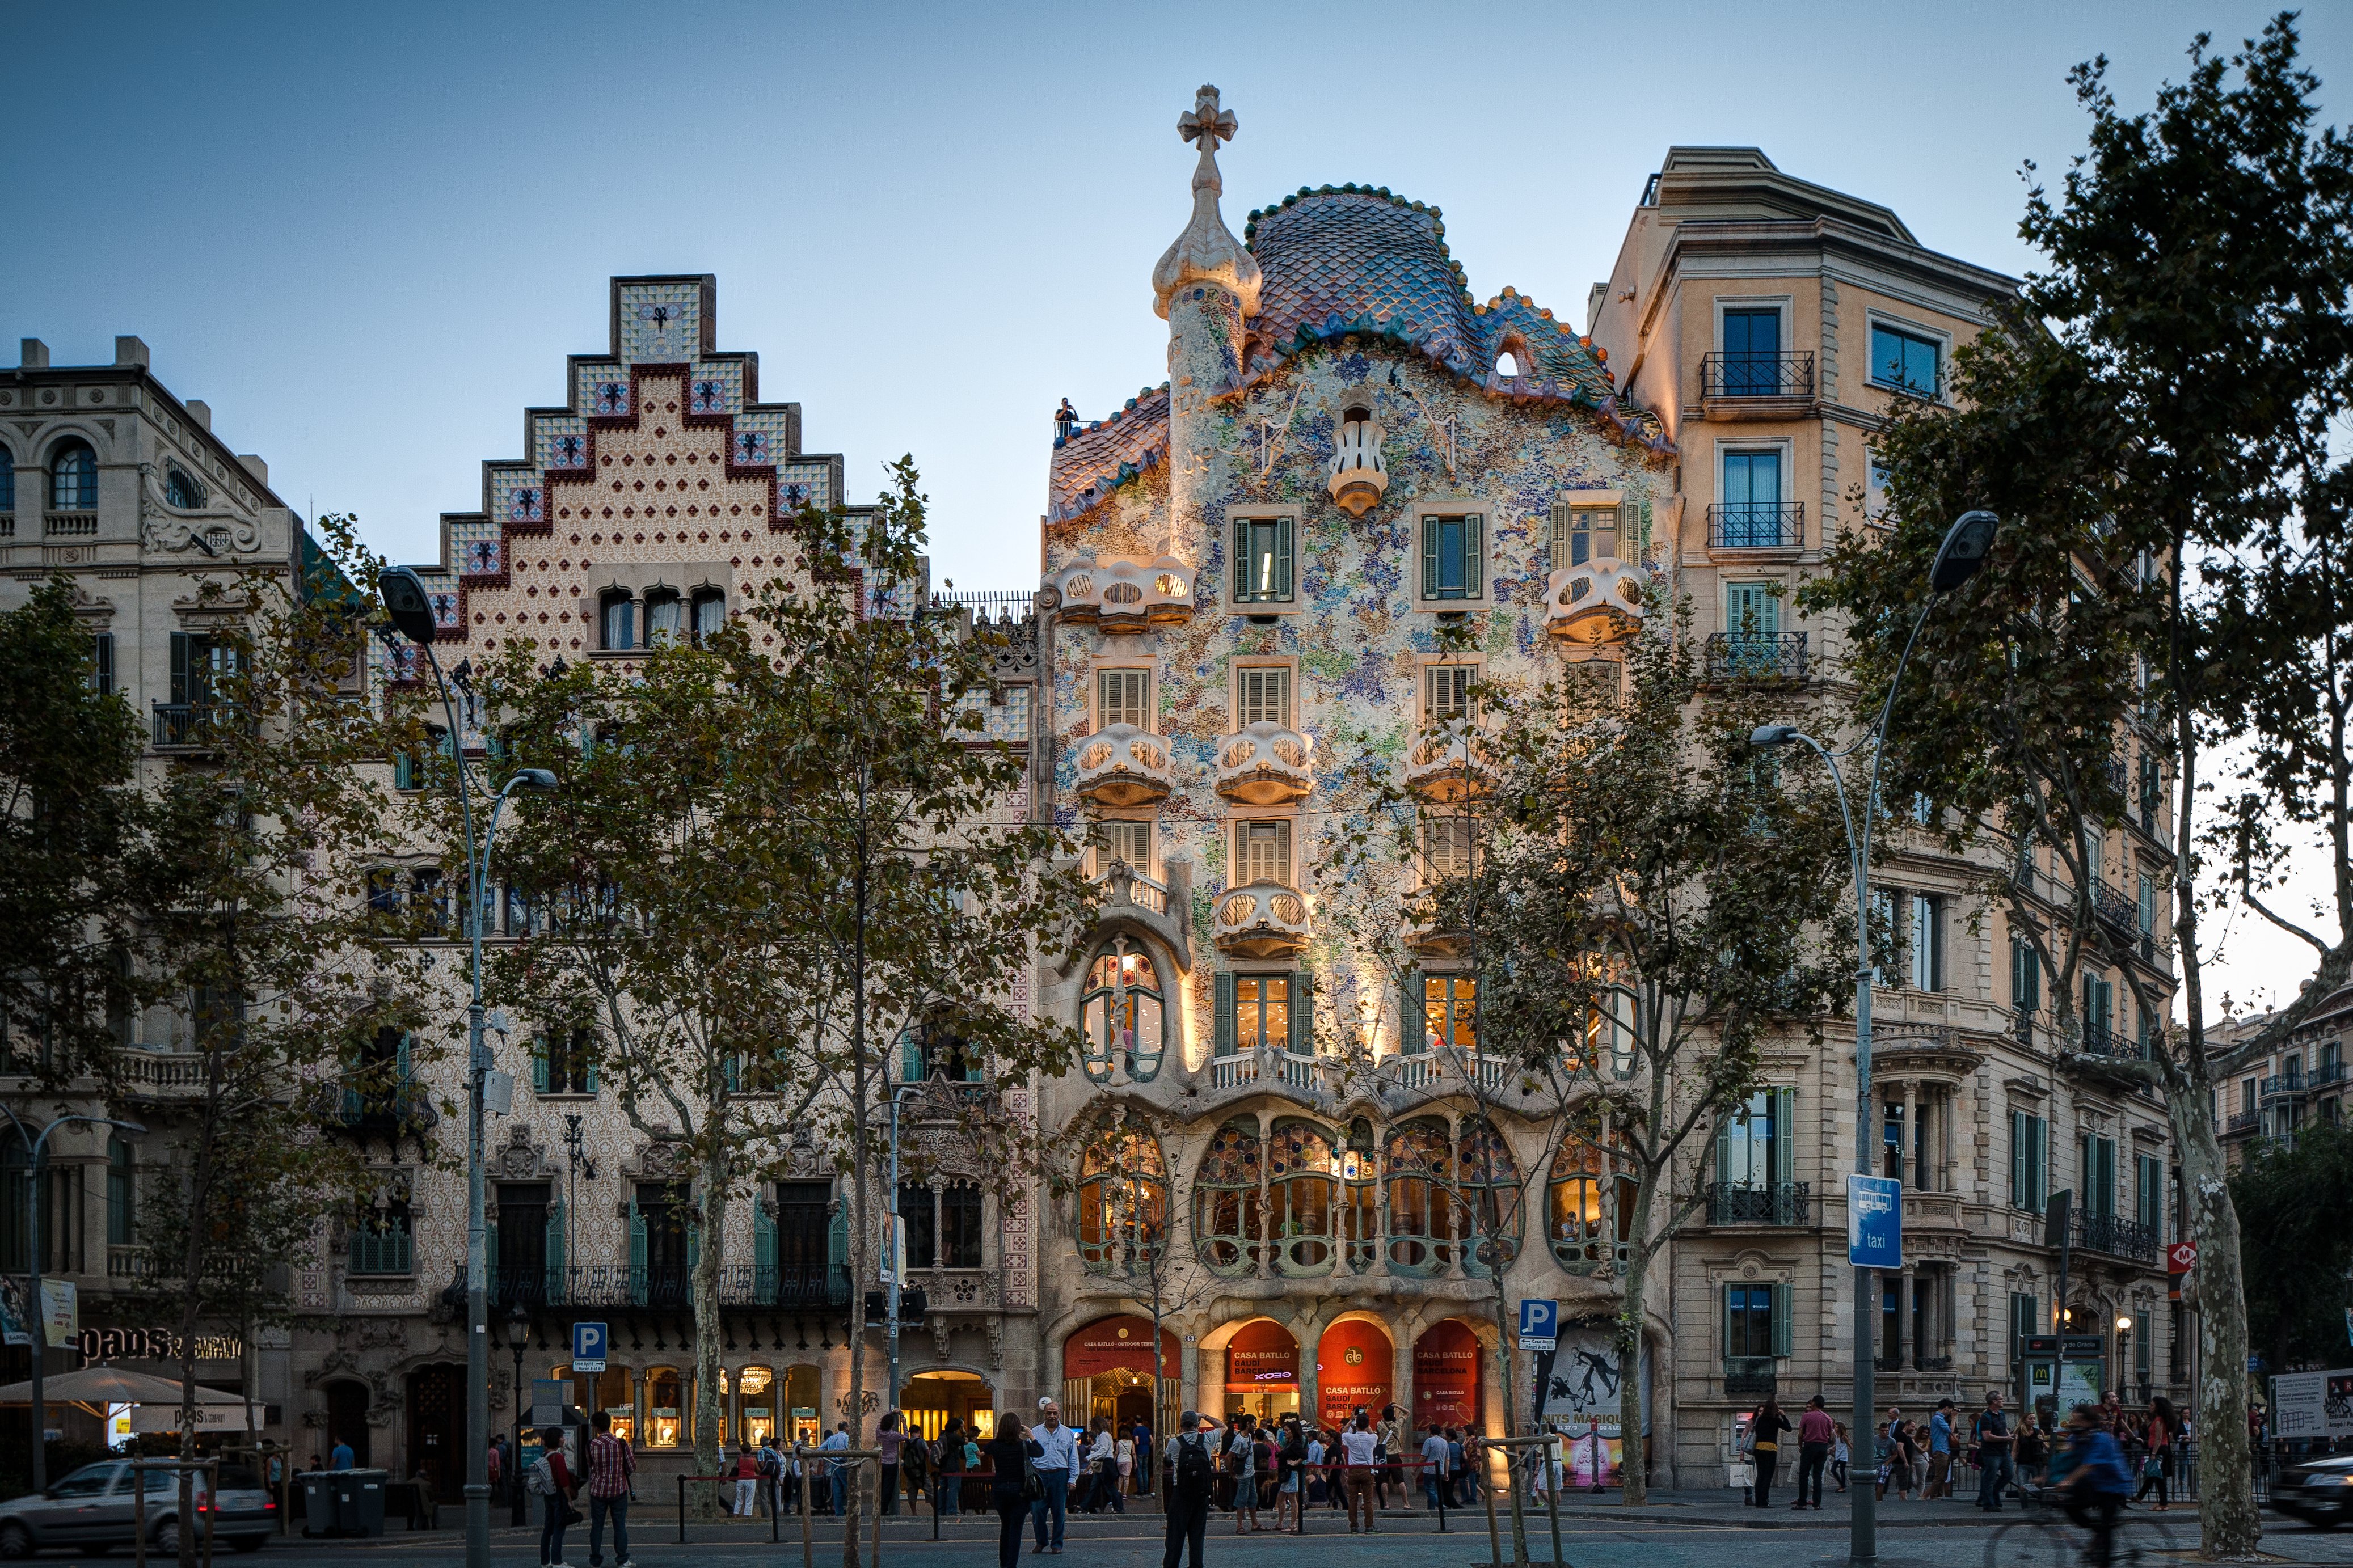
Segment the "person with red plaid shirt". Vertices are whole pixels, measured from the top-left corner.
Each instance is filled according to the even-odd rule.
[[[633,1451],[626,1438],[613,1435],[609,1414],[599,1409],[593,1417],[595,1432],[588,1447],[587,1465],[590,1508],[590,1564],[595,1568],[602,1563],[602,1535],[608,1512],[612,1520],[616,1557],[619,1568],[636,1568],[628,1551],[627,1515],[633,1493],[636,1467]]]

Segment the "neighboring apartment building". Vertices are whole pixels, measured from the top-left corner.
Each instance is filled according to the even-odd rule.
[[[1893,397],[1947,398],[1951,353],[1978,331],[2015,280],[1923,247],[1892,210],[1782,174],[1756,148],[1672,148],[1648,184],[1609,279],[1589,296],[1590,335],[1622,370],[1632,400],[1659,410],[1676,453],[1674,492],[1659,508],[1675,591],[1693,602],[1712,672],[1816,681],[1832,676],[1843,630],[1797,613],[1794,593],[1840,537],[1869,526],[1883,504],[1870,459],[1870,435]],[[2137,1403],[2154,1390],[2183,1391],[2187,1333],[2168,1290],[2161,1247],[2177,1236],[2176,1168],[2161,1104],[2055,1069],[2049,1008],[2033,955],[1972,889],[1979,866],[1951,858],[1929,833],[1903,832],[1878,890],[1905,944],[1874,999],[1873,1093],[1882,1172],[1905,1180],[1905,1268],[1879,1279],[1873,1318],[1881,1403],[1916,1411],[1948,1394],[1973,1406],[1992,1387],[2024,1391],[2023,1336],[2052,1331],[2058,1269],[2042,1215],[2051,1194],[2072,1188],[2077,1207],[2068,1294],[2073,1331],[2103,1337],[2108,1377]],[[1722,1144],[1707,1205],[1674,1249],[1673,1461],[1678,1477],[1702,1479],[1726,1453],[1736,1417],[1768,1391],[1792,1405],[1816,1391],[1850,1408],[1853,1273],[1844,1259],[1844,1184],[1856,1147],[1852,1029],[1833,1026],[1831,1051],[1769,1050],[1767,1088]],[[2133,737],[2123,755],[2138,771],[2134,816],[2104,841],[2095,907],[2165,997],[2175,982],[2155,910],[2170,861],[2162,837],[2168,779]],[[2081,1005],[2091,1048],[2130,1055],[2147,1039],[2147,1019],[2126,1025],[2116,974],[2087,975]]]
[[[293,577],[305,572],[311,543],[301,521],[269,488],[267,464],[218,438],[205,402],[177,397],[153,376],[145,343],[122,335],[111,365],[53,366],[40,340],[24,339],[19,367],[0,374],[0,611],[20,606],[35,585],[62,573],[75,581],[79,614],[90,633],[93,683],[125,697],[149,724],[144,763],[153,771],[196,755],[195,715],[206,700],[216,627],[229,611],[200,602],[200,587],[258,567]],[[160,1135],[143,1149],[81,1125],[60,1127],[46,1147],[41,1249],[46,1274],[75,1282],[83,1332],[79,1350],[49,1352],[51,1372],[69,1370],[90,1359],[177,1378],[176,1324],[147,1321],[113,1295],[132,1268],[142,1159],[156,1159],[176,1100],[193,1079],[191,1010],[161,1005],[117,1026],[132,1059],[132,1112]],[[250,1345],[233,1324],[199,1343],[198,1377],[210,1387],[249,1390],[265,1405],[270,1435],[286,1436],[281,1415],[290,1380],[287,1335],[267,1330]],[[26,1268],[26,1143],[0,1129],[0,1272]],[[25,1080],[0,1078],[0,1101],[37,1127],[62,1110],[100,1110],[96,1104],[31,1103]],[[98,1418],[60,1405],[50,1419],[72,1441],[95,1441]],[[27,1350],[0,1350],[10,1380],[28,1374]]]
[[[663,636],[693,636],[719,624],[772,578],[797,576],[792,515],[841,499],[842,458],[801,451],[799,405],[761,401],[756,355],[717,348],[715,279],[692,275],[612,279],[609,347],[569,360],[563,405],[524,411],[521,457],[484,462],[479,510],[443,516],[441,560],[422,569],[439,620],[435,652],[444,671],[526,635],[549,657],[628,663]],[[512,1115],[491,1118],[489,1133],[493,1423],[505,1431],[515,1418],[509,1325],[524,1328],[522,1377],[569,1379],[575,1406],[609,1413],[653,1478],[693,1468],[696,1356],[687,1277],[696,1248],[694,1184],[670,1142],[638,1131],[583,1042],[519,1016],[491,1047],[518,1080]],[[459,1495],[465,1463],[464,1173],[446,1162],[462,1152],[463,1121],[420,1127],[401,1113],[427,1098],[403,1093],[350,1121],[380,1165],[383,1193],[368,1226],[339,1226],[304,1307],[332,1315],[332,1331],[299,1335],[306,1418],[404,1475],[421,1468],[445,1498]],[[789,1173],[732,1206],[719,1298],[724,1336],[721,1440],[816,1439],[848,1413],[848,1226],[832,1155],[804,1137],[780,1152]],[[904,1189],[914,1282],[927,1284],[932,1312],[905,1340],[907,1404],[924,1427],[1000,1405],[992,1389],[1034,1384],[1028,1203],[1001,1196],[918,1100],[907,1113],[909,1142],[924,1147],[926,1181]],[[1011,626],[985,735],[1028,746],[1035,656],[1020,626]],[[461,1058],[414,1061],[396,1038],[383,1047],[434,1100],[464,1101]],[[604,1372],[575,1374],[567,1363],[571,1322],[607,1321],[613,1342]],[[455,922],[439,937],[448,1017],[463,1011],[465,966]],[[423,679],[425,661],[405,644],[379,648],[377,679]],[[530,907],[504,891],[491,902],[491,942],[511,940]],[[882,1387],[881,1335],[869,1335],[867,1389]],[[928,1064],[916,1046],[896,1066],[902,1079],[924,1079]],[[1006,1113],[1026,1114],[1027,1088],[1005,1087]],[[484,733],[469,727],[465,754],[487,763]],[[905,607],[871,587],[870,614]],[[406,790],[413,780],[395,763],[385,784]]]
[[[2353,986],[2347,986],[2327,998],[2278,1050],[2241,1068],[2214,1087],[2214,1119],[2228,1161],[2234,1166],[2251,1150],[2274,1142],[2292,1142],[2301,1128],[2316,1123],[2342,1125],[2347,1119],[2353,1082],[2348,1082],[2348,1049],[2353,1047]],[[2210,1054],[2219,1056],[2251,1039],[2272,1023],[2274,1012],[2242,1016],[2209,1032]]]

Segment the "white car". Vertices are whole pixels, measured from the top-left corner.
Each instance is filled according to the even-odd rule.
[[[132,1470],[127,1460],[111,1459],[87,1465],[51,1485],[46,1491],[0,1502],[0,1559],[22,1559],[44,1548],[128,1545],[133,1542],[136,1527]],[[239,1552],[256,1551],[278,1527],[278,1507],[251,1467],[225,1463],[220,1468],[219,1510],[211,1508],[202,1471],[192,1479],[198,1514],[209,1519],[216,1537]],[[151,1549],[164,1554],[177,1553],[179,1536],[179,1482],[174,1472],[153,1469],[144,1473],[145,1521]]]

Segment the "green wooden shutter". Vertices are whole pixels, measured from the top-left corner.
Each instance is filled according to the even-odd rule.
[[[1772,1089],[1772,1180],[1779,1184],[1794,1182],[1795,1125],[1796,1089],[1788,1086]]]
[[[1237,519],[1232,525],[1229,571],[1230,599],[1239,600],[1250,589],[1247,569],[1250,523],[1248,519]]]
[[[699,1264],[701,1227],[691,1215],[685,1226],[686,1235],[686,1264],[691,1274]],[[691,1201],[691,1188],[687,1194]]]
[[[1724,1357],[1728,1360],[1732,1356],[1735,1342],[1734,1321],[1734,1291],[1736,1287],[1727,1284],[1719,1287],[1719,1321]]]
[[[641,1304],[645,1301],[648,1267],[648,1237],[644,1216],[633,1194],[628,1205],[630,1295],[633,1302]]]
[[[597,1070],[595,1063],[594,1033],[584,1032],[578,1041],[577,1055],[587,1058],[585,1072],[581,1081],[583,1091],[591,1094],[597,1092]]]
[[[1409,967],[1402,973],[1399,991],[1400,1017],[1399,1022],[1400,1050],[1405,1055],[1420,1055],[1427,1047],[1426,1018],[1420,973],[1418,968]]]
[[[1233,973],[1221,971],[1214,973],[1214,1054],[1220,1057],[1231,1056],[1237,1048],[1236,1004],[1236,982]]]
[[[543,1248],[545,1275],[543,1300],[551,1304],[561,1304],[569,1299],[565,1291],[566,1258],[565,1243],[565,1203],[560,1194],[553,1198],[548,1207]]]
[[[846,1303],[849,1299],[850,1257],[848,1208],[849,1195],[845,1193],[838,1199],[828,1229],[828,1275],[834,1292]]]
[[[543,1031],[533,1036],[532,1060],[532,1080],[534,1092],[544,1095],[549,1092],[550,1079],[550,1058],[547,1035]]]
[[[1476,598],[1482,592],[1483,556],[1483,517],[1479,514],[1469,514],[1463,520],[1463,577],[1465,596]]]
[[[1295,1055],[1313,1055],[1314,1050],[1314,978],[1312,973],[1303,970],[1295,973],[1290,1021],[1289,1050]]]
[[[1642,503],[1632,500],[1621,500],[1618,507],[1619,558],[1630,561],[1639,560],[1641,555],[1641,547],[1645,542],[1642,530]]]
[[[723,1059],[723,1073],[726,1089],[730,1094],[741,1092],[743,1059],[740,1053],[729,1052]]]
[[[900,1037],[900,1078],[902,1082],[921,1083],[924,1078],[922,1045],[917,1031],[911,1029],[902,1032]]]
[[[1771,1328],[1773,1354],[1777,1357],[1788,1357],[1793,1354],[1792,1287],[1785,1282],[1777,1282],[1771,1286]]]
[[[2022,1112],[2013,1110],[2009,1113],[2011,1172],[2010,1178],[2012,1205],[2021,1207],[2028,1205],[2030,1193],[2026,1120]]]
[[[1275,592],[1282,600],[1288,601],[1293,598],[1294,521],[1290,519],[1281,519],[1273,526],[1275,551]]]
[[[767,1202],[755,1200],[754,1206],[754,1254],[755,1266],[765,1272],[765,1277],[772,1279],[778,1264],[778,1243],[775,1216]]]
[[[1438,542],[1440,531],[1437,520],[1426,517],[1421,520],[1422,540],[1422,576],[1424,598],[1435,598],[1439,591],[1439,563]]]
[[[174,704],[185,704],[193,700],[190,664],[190,634],[174,631],[170,636],[170,653],[169,701]]]
[[[1736,1113],[1727,1116],[1717,1131],[1715,1152],[1715,1181],[1729,1184],[1733,1179],[1733,1158],[1735,1130],[1737,1124],[1737,1117]]]

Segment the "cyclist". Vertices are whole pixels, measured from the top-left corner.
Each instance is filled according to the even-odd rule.
[[[2082,1403],[2073,1408],[2068,1423],[2072,1465],[2065,1482],[2066,1511],[2073,1521],[2092,1531],[2092,1542],[2084,1559],[2091,1568],[2108,1568],[2117,1515],[2132,1489],[2133,1479],[2114,1436],[2100,1425],[2096,1407]]]

